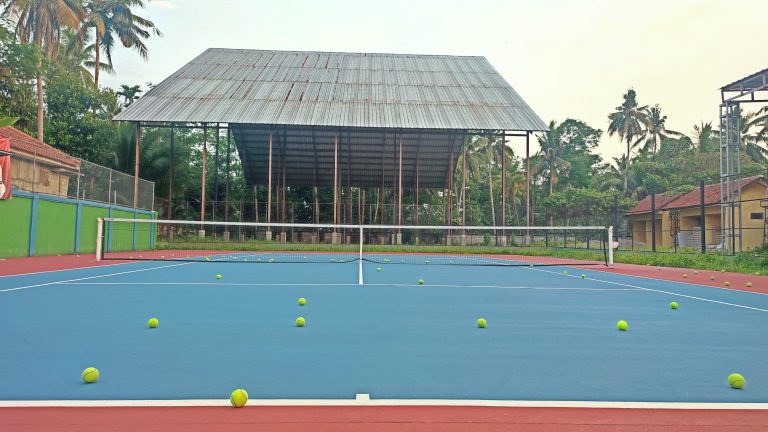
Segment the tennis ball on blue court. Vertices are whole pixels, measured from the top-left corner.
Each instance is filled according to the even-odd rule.
[[[425,264],[431,264],[431,261],[429,260],[425,260]]]
[[[482,318],[480,318],[477,320],[477,324],[478,328],[486,328],[487,324],[487,323],[486,319]]]
[[[751,282],[747,282],[746,285],[746,287],[752,287],[752,283]]]
[[[298,299],[298,303],[300,306],[304,306],[306,303],[306,299],[302,297]]]
[[[735,389],[742,389],[744,386],[746,382],[744,377],[740,374],[737,373],[733,373],[728,376],[728,382],[731,387]]]
[[[306,256],[303,257],[304,261],[305,260],[309,258]]]
[[[628,325],[626,321],[622,320],[620,320],[619,322],[618,320],[617,326],[618,330],[622,331],[626,331],[628,329]]]
[[[453,261],[449,261],[449,264],[453,264]]]
[[[295,321],[296,326],[299,327],[304,327],[305,323],[305,318],[301,317],[298,317]]]
[[[674,310],[678,309],[678,303],[673,301],[673,302],[670,303],[670,308]]]
[[[529,268],[530,266],[532,269],[533,265],[534,264],[529,264]]]
[[[331,258],[330,261],[331,262],[333,263],[337,261],[336,260],[335,258]]]
[[[82,378],[85,383],[93,383],[97,381],[100,375],[99,370],[94,367],[87,367],[82,373]]]
[[[568,272],[567,271],[563,271],[564,276],[565,275],[568,275]]]
[[[205,258],[205,261],[210,261],[210,259],[207,255]]]
[[[230,401],[233,407],[238,408],[245,406],[248,400],[248,393],[243,389],[237,389],[232,392],[230,397]]]
[[[423,285],[424,284],[424,280],[423,279],[419,279],[418,282],[419,285]]]
[[[153,317],[148,320],[148,327],[151,328],[156,328],[158,325],[159,324],[159,320],[157,318]]]
[[[273,258],[271,258],[267,261],[270,263],[273,263],[274,262]]]
[[[381,272],[382,270],[382,268],[380,267],[378,267],[376,268],[377,272]]]
[[[222,279],[222,275],[221,274],[217,274],[216,277],[216,279],[220,279],[218,280]]]
[[[261,262],[261,259],[259,258],[255,261],[259,263]]]
[[[581,274],[581,278],[584,279],[586,278],[586,274]]]
[[[391,260],[387,258],[385,258],[384,261],[385,263],[389,263]]]
[[[732,284],[728,281],[725,281],[724,284],[727,288],[729,286]]]

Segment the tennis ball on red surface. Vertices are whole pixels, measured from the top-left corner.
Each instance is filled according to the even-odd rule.
[[[696,274],[700,273],[697,271],[692,272],[695,274]]]
[[[742,389],[746,383],[745,379],[741,374],[735,373],[733,373],[728,376],[728,382],[731,387],[735,389]]]
[[[617,326],[618,330],[622,331],[626,331],[628,329],[628,325],[626,321],[622,320],[620,320],[619,322],[618,320]]]
[[[303,317],[298,317],[295,321],[296,326],[299,327],[304,327],[305,323],[305,318]]]
[[[710,276],[709,280],[710,279],[711,280],[715,280],[715,277],[714,276]]]
[[[482,318],[480,318],[477,320],[477,324],[478,328],[486,328],[487,324],[487,323],[486,319]]]
[[[221,274],[217,274],[216,277],[216,279],[220,279],[218,280],[222,279],[222,275]]]
[[[418,282],[419,285],[423,285],[424,284],[424,280],[423,279],[419,279]]]
[[[230,401],[233,407],[238,408],[244,407],[248,400],[248,393],[243,389],[237,389],[232,392],[230,397]]]
[[[85,383],[93,383],[97,381],[99,377],[100,374],[98,370],[94,367],[87,367],[82,373],[82,378]]]
[[[300,306],[304,306],[306,303],[306,299],[302,297],[298,299],[298,303]]]
[[[723,273],[726,271],[723,269],[721,269],[720,272]]]
[[[147,324],[149,328],[155,328],[159,325],[159,321],[157,318],[153,317],[149,319]]]
[[[732,284],[728,281],[725,281],[724,284],[727,288],[729,286]]]
[[[683,278],[688,278],[688,274],[683,274]]]
[[[746,287],[752,287],[752,283],[751,282],[747,282],[746,285]]]
[[[673,302],[670,303],[670,308],[674,310],[678,309],[678,303],[673,301]]]

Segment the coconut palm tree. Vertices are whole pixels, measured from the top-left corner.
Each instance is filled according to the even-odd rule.
[[[639,106],[636,97],[636,93],[633,89],[629,89],[623,96],[623,101],[621,105],[617,107],[615,112],[611,113],[608,117],[610,121],[608,129],[609,136],[617,134],[622,142],[626,142],[627,148],[626,154],[630,156],[632,148],[637,144],[637,139],[642,137],[649,122],[647,111],[647,106]],[[629,164],[625,166],[624,181],[624,191],[628,189]]]
[[[713,129],[711,121],[706,123],[702,122],[700,125],[694,125],[694,133],[693,135],[694,147],[701,153],[717,152],[719,148],[719,130]]]
[[[64,63],[69,63],[76,67],[75,73],[79,76],[84,85],[91,87],[96,87],[95,76],[89,71],[96,68],[108,73],[113,74],[114,70],[111,64],[101,62],[96,66],[95,53],[95,44],[90,43],[87,39],[85,45],[79,43],[72,30],[68,29],[62,33],[62,42],[66,49],[59,51],[58,58]]]
[[[666,129],[665,124],[667,117],[666,115],[662,115],[660,106],[657,104],[650,108],[646,114],[647,116],[647,125],[642,137],[639,139],[646,141],[643,145],[643,150],[653,153],[657,153],[662,138],[680,138],[684,135],[678,132]]]
[[[157,37],[163,35],[153,22],[134,14],[132,8],[145,8],[145,0],[86,0],[84,4],[85,15],[77,32],[77,36],[81,45],[86,45],[85,41],[92,37],[94,41],[94,82],[98,88],[101,66],[100,57],[102,53],[107,57],[107,64],[112,64],[112,56],[117,40],[126,48],[134,48],[145,61],[148,56],[148,50],[144,41],[154,33]]]
[[[44,103],[43,80],[43,56],[50,58],[55,56],[60,47],[61,35],[62,30],[67,27],[75,28],[79,25],[82,14],[79,1],[75,0],[0,0],[0,4],[3,8],[2,17],[16,19],[16,31],[22,44],[30,43],[38,49],[38,72],[36,77],[37,97],[37,140],[42,143],[44,138]]]
[[[130,106],[133,102],[139,98],[139,94],[143,92],[139,85],[130,86],[123,84],[120,90],[116,92],[117,95],[123,97],[125,100],[125,107]]]
[[[553,120],[549,125],[549,129],[537,138],[540,146],[540,151],[535,155],[536,159],[532,168],[532,173],[545,176],[548,180],[549,186],[549,196],[553,193],[554,187],[557,183],[559,178],[559,174],[566,174],[567,170],[570,169],[571,163],[561,157],[565,152],[565,147],[556,131],[557,127],[557,122]]]

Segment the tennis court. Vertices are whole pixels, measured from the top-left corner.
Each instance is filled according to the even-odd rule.
[[[714,272],[703,272],[685,283],[644,277],[617,274],[601,266],[557,265],[535,266],[507,257],[474,255],[470,258],[489,265],[460,265],[444,255],[391,253],[361,260],[354,253],[316,252],[304,263],[306,252],[293,253],[297,263],[274,259],[275,251],[220,252],[185,260],[169,257],[163,261],[152,260],[0,278],[0,399],[5,401],[226,400],[234,388],[245,388],[254,400],[291,399],[353,400],[363,393],[375,399],[422,400],[458,400],[758,403],[768,401],[768,371],[760,360],[768,356],[768,295],[695,283]],[[730,388],[725,377],[734,372],[744,374],[748,383],[741,391]],[[95,384],[83,384],[80,372],[91,365],[102,373]],[[146,327],[150,316],[160,319],[156,330]],[[617,320],[627,320],[629,331],[617,331]],[[486,318],[488,328],[478,329],[476,320]],[[294,325],[299,315],[307,320],[304,328]],[[679,302],[679,310],[669,309],[671,301]],[[296,303],[303,296],[307,305]]]

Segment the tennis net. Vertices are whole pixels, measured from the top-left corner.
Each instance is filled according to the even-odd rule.
[[[612,228],[588,226],[548,227],[518,227],[355,225],[212,222],[109,218],[99,220],[97,259],[114,260],[180,260],[253,263],[327,263],[340,264],[362,262],[395,264],[505,266],[580,265],[612,265],[612,250],[609,246]]]

